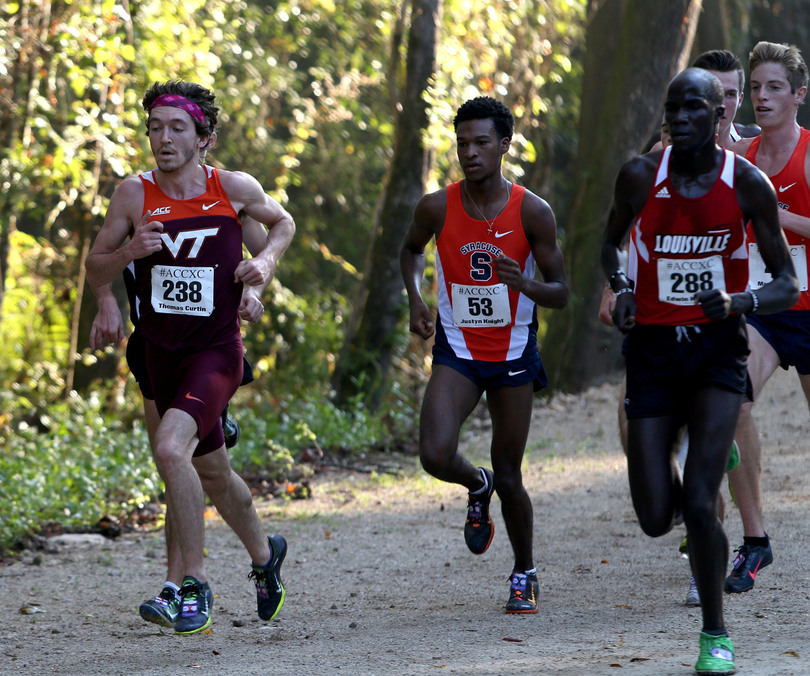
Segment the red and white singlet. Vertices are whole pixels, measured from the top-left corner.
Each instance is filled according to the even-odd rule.
[[[635,281],[636,319],[640,324],[675,325],[701,324],[710,321],[694,298],[697,292],[719,287],[729,293],[743,292],[748,286],[748,246],[745,224],[734,187],[735,153],[726,150],[723,166],[716,182],[704,196],[687,199],[676,192],[669,177],[670,145],[662,154],[655,180],[645,205],[633,225],[630,238],[628,276]]]

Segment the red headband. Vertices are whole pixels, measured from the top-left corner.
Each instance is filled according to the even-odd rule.
[[[200,106],[189,99],[180,95],[172,94],[162,94],[154,100],[149,109],[150,111],[156,107],[175,107],[186,111],[199,123],[205,125],[210,124],[207,117]]]

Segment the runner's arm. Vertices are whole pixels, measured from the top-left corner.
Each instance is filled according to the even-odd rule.
[[[124,337],[123,319],[116,299],[112,291],[111,285],[106,285],[94,290],[97,300],[98,310],[94,318],[90,333],[90,349],[99,350],[110,344],[117,346]]]
[[[161,233],[164,227],[160,221],[149,221],[151,212],[142,213],[145,193],[138,177],[130,177],[120,184],[111,198],[103,226],[100,230],[86,260],[87,280],[95,288],[100,288],[113,282],[130,262],[160,250],[162,246]]]
[[[650,163],[647,155],[635,158],[625,163],[620,170],[615,183],[613,200],[604,233],[601,255],[602,266],[612,291],[616,294],[612,316],[613,324],[625,334],[635,325],[636,302],[631,281],[620,267],[622,251],[634,219],[643,207],[652,184],[655,168],[660,155],[652,152],[656,156],[654,162]]]
[[[556,221],[552,210],[548,203],[527,190],[524,195],[521,215],[525,233],[531,247],[534,258],[542,276],[542,280],[526,277],[517,261],[504,256],[495,259],[493,264],[500,282],[505,283],[510,289],[519,291],[539,306],[559,309],[565,307],[568,301],[569,291],[563,263],[563,257],[557,241]]]
[[[766,176],[749,162],[737,172],[737,193],[744,215],[750,220],[762,258],[773,278],[770,282],[754,292],[756,296],[756,312],[761,314],[777,312],[790,308],[798,301],[799,293],[798,282],[785,237],[779,223],[778,207],[775,190]],[[733,295],[732,312],[751,312],[754,308],[754,298],[751,292]]]
[[[446,194],[444,190],[422,197],[418,202],[400,251],[400,269],[409,301],[409,330],[425,339],[431,338],[435,329],[432,314],[422,297],[421,288],[425,267],[425,246],[440,233],[440,224],[446,211]]]

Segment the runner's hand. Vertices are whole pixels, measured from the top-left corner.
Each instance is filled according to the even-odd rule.
[[[522,292],[526,284],[526,279],[519,264],[515,260],[505,256],[500,256],[493,260],[493,266],[498,276],[499,282],[506,284],[509,289],[516,291]]]
[[[263,258],[254,257],[247,259],[241,261],[236,268],[234,279],[235,283],[243,283],[250,286],[257,286],[265,289],[275,275],[276,269],[276,263]]]
[[[142,217],[139,223],[135,225],[133,236],[125,246],[128,254],[132,260],[140,259],[157,252],[161,250],[163,245],[161,236],[164,228],[163,223],[159,221],[149,221],[152,211],[147,211]]]
[[[635,316],[637,308],[635,297],[633,292],[625,292],[616,296],[612,319],[615,326],[624,334],[628,333],[635,326]]]
[[[254,323],[260,319],[264,313],[265,308],[259,297],[258,288],[247,286],[243,290],[241,300],[239,307],[239,315],[240,319]]]
[[[616,304],[616,298],[615,294],[609,286],[605,286],[600,304],[598,315],[598,319],[604,324],[608,326],[614,326],[612,315]]]
[[[106,345],[111,344],[117,347],[123,338],[124,334],[123,321],[121,314],[114,297],[110,297],[113,299],[109,302],[103,302],[99,299],[99,309],[93,321],[90,333],[90,349],[97,350],[103,349]]]
[[[409,330],[426,340],[433,335],[435,328],[432,318],[432,314],[427,306],[423,301],[420,300],[411,306],[410,313],[410,321]]]
[[[714,289],[699,292],[695,297],[695,301],[701,305],[707,317],[714,321],[722,320],[729,316],[731,311],[732,297],[722,289]]]

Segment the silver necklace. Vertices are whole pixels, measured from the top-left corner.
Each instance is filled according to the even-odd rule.
[[[466,180],[465,179],[464,184],[465,192],[468,198],[482,218],[487,223],[488,227],[487,232],[492,234],[494,223],[504,210],[508,204],[511,193],[511,183],[507,182],[507,199],[504,205],[500,208],[498,212],[491,220],[486,217],[481,209],[469,193]]]

